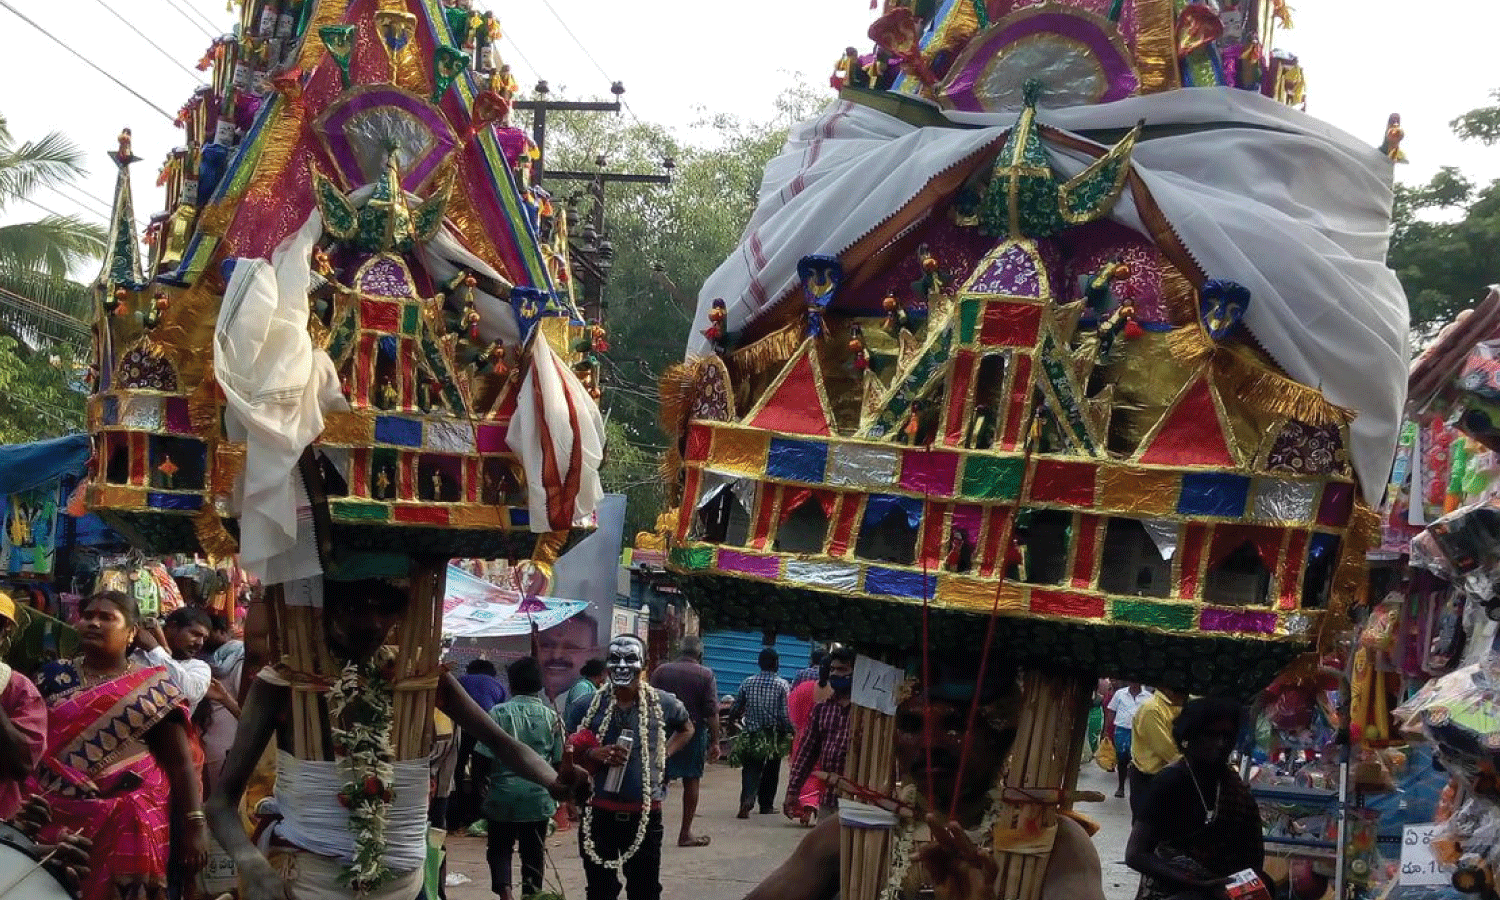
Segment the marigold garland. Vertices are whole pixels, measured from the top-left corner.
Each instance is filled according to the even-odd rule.
[[[335,756],[346,778],[338,799],[349,811],[349,821],[355,847],[353,858],[339,879],[359,893],[374,891],[393,876],[385,864],[387,816],[395,796],[393,785],[395,752],[392,737],[394,719],[393,648],[384,647],[367,662],[348,661],[328,694],[330,728]]]

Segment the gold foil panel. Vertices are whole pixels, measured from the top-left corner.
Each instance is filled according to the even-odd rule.
[[[764,473],[767,460],[770,434],[766,432],[734,429],[715,429],[709,457],[713,470],[758,476]]]
[[[1133,5],[1136,21],[1136,31],[1133,50],[1137,70],[1140,76],[1140,94],[1151,94],[1181,88],[1177,59],[1175,27],[1175,4],[1161,0],[1144,0]]]
[[[1028,606],[1022,586],[1009,582],[1000,582],[955,576],[946,576],[939,579],[936,598],[944,607],[986,613],[993,609],[1003,612],[1025,612]],[[996,607],[996,595],[998,589],[1000,601]]]
[[[1100,507],[1113,515],[1153,518],[1175,515],[1180,492],[1180,475],[1174,472],[1133,469],[1121,466],[1104,466],[1100,475]]]
[[[374,418],[366,413],[351,411],[332,411],[326,414],[324,428],[319,438],[319,443],[337,446],[368,446],[374,443]]]
[[[89,505],[91,509],[108,509],[129,510],[144,509],[146,494],[144,490],[126,486],[110,485],[99,485],[93,490]]]
[[[499,529],[507,526],[502,521],[507,508],[494,506],[476,505],[465,505],[449,507],[449,520],[452,525],[461,528],[484,529]]]

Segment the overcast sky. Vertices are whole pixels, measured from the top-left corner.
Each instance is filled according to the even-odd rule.
[[[674,127],[685,139],[699,107],[766,119],[779,92],[799,80],[823,86],[844,45],[868,46],[865,30],[874,15],[867,0],[761,0],[755,3],[673,0],[644,4],[597,0],[528,0],[522,3],[492,4],[506,34],[500,48],[526,90],[540,77],[570,96],[607,95],[611,80],[624,82],[626,103],[637,117]],[[135,152],[144,159],[133,170],[137,218],[144,222],[163,201],[154,180],[161,158],[182,139],[168,118],[18,19],[12,7],[171,115],[200,83],[193,68],[209,42],[208,31],[228,30],[234,17],[219,0],[5,0],[0,6],[0,35],[7,37],[0,61],[0,110],[19,140],[61,130],[89,151],[90,176],[71,192],[41,191],[35,199],[53,210],[103,219],[113,187],[113,167],[105,156],[123,125],[133,128]],[[1500,84],[1487,55],[1500,14],[1482,3],[1471,8],[1465,23],[1451,15],[1427,15],[1422,5],[1388,0],[1336,4],[1327,1],[1294,9],[1295,30],[1277,35],[1276,45],[1300,55],[1307,73],[1310,113],[1377,144],[1389,112],[1402,113],[1410,164],[1397,168],[1399,181],[1423,182],[1441,165],[1456,165],[1479,182],[1500,176],[1500,149],[1465,145],[1453,138],[1446,124],[1457,115],[1487,102],[1487,92]],[[36,217],[40,209],[15,203],[0,220]],[[112,12],[123,13],[144,36],[132,33]]]

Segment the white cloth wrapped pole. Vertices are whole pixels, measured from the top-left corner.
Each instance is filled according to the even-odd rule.
[[[240,565],[264,583],[276,583],[322,573],[312,545],[306,495],[294,471],[300,454],[322,431],[325,411],[347,408],[332,361],[324,350],[314,348],[307,330],[308,315],[309,255],[322,230],[321,218],[316,212],[275,250],[271,261],[244,258],[235,263],[215,327],[214,374],[227,399],[226,430],[230,439],[246,442],[246,462],[236,494],[240,515]]]
[[[1196,88],[1084,107],[1041,110],[1037,120],[1069,132],[1124,131],[1143,118],[1148,126],[1202,127],[1138,141],[1132,163],[1170,223],[1209,277],[1238,281],[1253,294],[1244,324],[1290,377],[1322,390],[1330,401],[1359,412],[1351,428],[1351,456],[1366,500],[1381,497],[1399,429],[1407,375],[1409,315],[1400,285],[1385,264],[1391,200],[1391,163],[1373,147],[1291,108],[1254,93],[1225,88]],[[968,129],[919,128],[864,106],[842,101],[793,129],[783,150],[766,168],[759,201],[739,248],[704,282],[687,355],[708,352],[707,340],[699,332],[715,297],[727,302],[730,330],[736,330],[795,285],[797,261],[807,253],[839,254],[918,194],[937,175],[1005,135],[1016,114],[947,114]],[[1087,162],[1082,155],[1049,147],[1060,174],[1073,175]],[[1141,231],[1141,221],[1127,192],[1111,217]]]
[[[348,810],[337,801],[346,779],[338,761],[307,761],[278,750],[275,798],[282,820],[275,825],[275,835],[302,849],[347,863],[353,860],[355,848]],[[386,818],[384,863],[395,873],[410,872],[425,863],[430,769],[427,758],[394,762],[394,798]]]
[[[587,524],[604,492],[597,472],[602,459],[605,436],[603,419],[597,405],[571,370],[555,353],[539,329],[531,340],[530,360],[506,438],[508,447],[520,457],[527,482],[528,505],[531,531],[541,533]],[[568,490],[569,475],[576,475],[576,490]]]

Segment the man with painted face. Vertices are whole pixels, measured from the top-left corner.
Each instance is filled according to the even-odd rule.
[[[575,758],[594,772],[593,794],[580,822],[579,841],[587,883],[586,900],[617,900],[623,872],[627,900],[659,900],[662,891],[659,875],[663,832],[661,803],[665,795],[665,760],[690,742],[695,732],[688,711],[673,694],[651,687],[643,678],[645,647],[634,635],[620,635],[610,642],[606,661],[608,682],[605,689],[575,702],[568,710],[569,743]]]
[[[815,706],[803,738],[792,761],[783,811],[788,818],[801,819],[804,815],[798,795],[800,788],[814,771],[843,772],[850,737],[849,722],[855,652],[851,647],[835,645],[824,658],[820,681],[831,689],[833,695]],[[830,817],[837,807],[837,792],[831,788],[824,788],[819,803],[819,820]]]
[[[997,868],[989,842],[993,800],[991,795],[1014,741],[1022,698],[1013,670],[992,672],[981,681],[959,672],[938,676],[932,689],[915,693],[897,706],[894,757],[903,782],[916,788],[916,813],[928,820],[911,826],[912,861],[889,895],[904,900],[935,896],[964,898],[995,897]],[[784,864],[751,891],[746,900],[833,900],[840,892],[840,821],[836,815],[821,819]],[[1103,900],[1101,865],[1087,830],[1082,823],[1060,815],[1041,893],[1042,900]],[[980,693],[978,714],[971,730],[969,715],[976,689]],[[970,743],[966,760],[964,756],[965,739]]]

